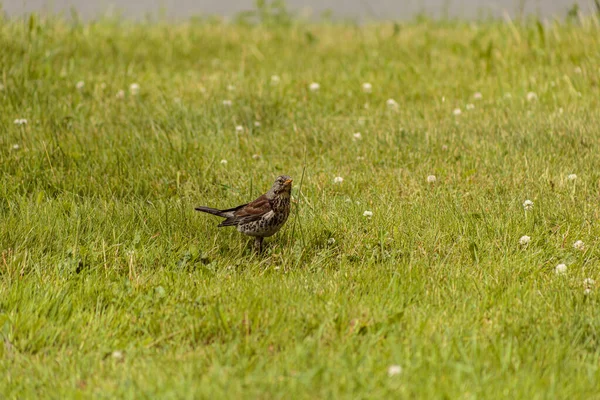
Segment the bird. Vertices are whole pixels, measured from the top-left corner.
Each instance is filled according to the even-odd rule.
[[[262,252],[263,238],[271,236],[278,232],[287,220],[290,213],[290,203],[292,184],[293,179],[285,174],[277,177],[270,190],[253,201],[239,206],[223,210],[204,206],[195,207],[195,210],[225,218],[217,227],[236,226],[238,231],[243,234],[254,237],[254,248],[258,253]]]

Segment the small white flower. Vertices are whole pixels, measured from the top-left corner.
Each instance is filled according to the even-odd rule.
[[[588,287],[593,286],[596,284],[595,280],[591,278],[585,278],[583,282],[584,286]]]
[[[131,94],[133,95],[137,95],[139,93],[140,87],[138,83],[132,83],[129,88]]]
[[[353,134],[353,139],[354,141],[359,140],[363,139],[362,138],[362,136],[360,132],[358,132]]]
[[[519,243],[521,246],[525,246],[529,244],[531,240],[531,237],[526,235],[524,235],[519,239]]]
[[[229,91],[233,91],[235,90],[235,86],[234,86],[230,84],[231,85],[227,85],[227,90]]]
[[[368,211],[364,211],[363,214],[364,217],[371,218],[373,215],[373,213],[374,212],[366,210]]]
[[[402,372],[402,367],[398,365],[392,365],[388,367],[388,376],[390,377],[401,374]]]
[[[76,84],[76,89],[81,90],[84,88],[85,84],[85,82],[83,81],[78,81]]]
[[[232,101],[227,99],[222,101],[223,106],[229,107],[232,106]]]
[[[237,125],[235,128],[236,133],[242,133],[244,131],[244,127],[240,125]]]
[[[227,164],[227,160],[226,159],[222,159],[220,162],[221,164],[226,165]]]
[[[342,183],[344,181],[343,177],[337,176],[339,177],[335,177],[333,181],[335,182],[333,183],[339,184],[337,183]]]
[[[583,241],[582,240],[578,240],[574,242],[573,247],[575,249],[580,251],[584,251],[585,249],[585,245]]]
[[[124,90],[119,90],[116,94],[116,98],[121,99],[123,99],[125,97],[125,93]]]
[[[555,268],[555,273],[558,274],[563,274],[567,272],[567,268],[566,264],[558,264]]]
[[[467,110],[473,110],[475,108],[474,104],[467,104],[466,107]]]
[[[427,176],[427,182],[431,184],[436,182],[437,180],[436,176],[434,175],[431,175]]]
[[[119,350],[116,350],[112,352],[112,358],[116,360],[122,360],[124,357],[123,352]]]
[[[444,102],[445,104],[446,99],[445,96],[442,96],[441,100],[443,104]]]
[[[334,238],[332,238],[334,237],[330,238],[327,240],[327,244],[332,245],[336,243],[334,242],[336,242]]]
[[[577,74],[581,74],[582,72],[582,71],[581,67],[578,66],[574,68],[574,72]]]
[[[321,88],[320,87],[319,83],[314,82],[309,85],[310,92],[311,91],[315,92],[317,91]]]
[[[259,126],[260,128],[261,124],[259,121],[255,121],[254,124],[254,126],[258,128]]]
[[[20,145],[18,144],[14,144],[12,147],[13,151],[14,149],[15,151],[20,149]]]
[[[478,92],[476,92],[475,94],[474,92],[473,98],[476,100],[481,100],[483,96],[482,97],[482,93]]]
[[[387,107],[391,109],[396,109],[398,108],[398,104],[395,100],[390,98],[386,102]]]
[[[280,77],[277,75],[272,75],[271,78],[271,84],[274,85],[278,85],[280,82]]]
[[[253,154],[252,157],[254,160],[258,160],[260,159],[260,155],[258,154]]]
[[[569,174],[567,177],[568,181],[575,181],[577,179],[577,175],[575,174]]]
[[[15,119],[14,122],[15,125],[20,125],[18,126],[26,125],[28,123],[27,119]]]
[[[363,156],[357,156],[356,160],[358,161],[362,161],[366,158]]]
[[[367,93],[371,93],[372,91],[372,87],[371,83],[366,82],[362,84],[362,88],[363,92]]]
[[[457,108],[453,110],[453,114],[456,116],[462,115],[461,114],[462,112],[460,108]]]
[[[533,92],[528,92],[526,97],[527,99],[527,101],[532,101],[537,99],[537,94]]]
[[[524,207],[525,211],[529,211],[532,210],[534,205],[533,201],[529,200],[525,200],[523,203],[523,209]]]
[[[584,291],[584,295],[586,295],[586,296],[591,294],[591,290],[590,288],[586,288]]]

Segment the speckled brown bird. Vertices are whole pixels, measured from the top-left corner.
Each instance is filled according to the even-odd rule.
[[[195,210],[219,216],[225,218],[217,227],[236,226],[238,231],[249,236],[255,237],[254,247],[258,252],[262,252],[262,243],[264,238],[274,235],[284,225],[288,218],[290,211],[290,202],[292,183],[292,178],[286,175],[278,176],[270,190],[253,201],[233,208],[222,210],[202,206],[194,208]]]

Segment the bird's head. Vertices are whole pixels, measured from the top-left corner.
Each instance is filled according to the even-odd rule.
[[[292,183],[293,179],[286,175],[280,175],[275,181],[269,192],[275,195],[291,194]]]

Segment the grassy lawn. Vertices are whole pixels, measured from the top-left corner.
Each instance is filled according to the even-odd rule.
[[[177,23],[106,20],[81,23],[35,17],[0,21],[0,397],[8,399],[40,398],[402,398],[492,399],[595,398],[600,387],[600,86],[600,22],[594,16],[563,22],[474,22],[421,20],[395,25],[289,21],[264,16],[261,24],[199,20]],[[217,229],[218,218],[193,211],[198,204],[226,208],[247,202],[267,190],[280,173],[294,177],[294,209],[284,230],[267,240],[264,255],[254,254],[251,240],[230,228]]]

